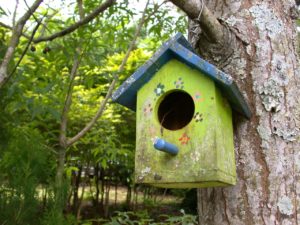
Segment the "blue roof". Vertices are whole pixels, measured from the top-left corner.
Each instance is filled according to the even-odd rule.
[[[152,78],[159,69],[171,59],[176,59],[194,69],[199,71],[212,79],[221,90],[223,95],[227,98],[232,108],[246,117],[250,119],[251,115],[249,107],[231,76],[221,71],[211,64],[199,57],[189,43],[181,33],[177,33],[174,37],[165,42],[151,58],[133,74],[113,93],[112,100],[134,111],[136,110],[136,103],[137,93],[140,88]]]

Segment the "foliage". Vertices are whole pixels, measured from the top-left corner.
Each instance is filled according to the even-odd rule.
[[[177,15],[171,12],[174,11],[174,6],[172,5],[167,4],[163,7],[159,9],[159,4],[157,3],[153,3],[147,8],[148,12],[149,18],[146,24],[147,32],[146,30],[147,36],[152,36],[154,39],[156,43],[161,43],[161,41],[165,40],[172,36],[177,32],[186,33],[187,29],[187,20],[185,15],[181,12],[177,11]]]
[[[44,216],[41,221],[41,225],[73,225],[77,224],[77,220],[74,216],[70,214],[66,216],[65,216],[59,211],[53,208],[49,209],[51,210],[46,211],[45,215]]]
[[[21,126],[10,129],[5,128],[1,130],[9,133],[9,137],[6,140],[6,145],[2,145],[0,153],[1,155],[0,168],[1,172],[0,177],[1,182],[0,197],[0,221],[3,221],[8,224],[35,224],[38,222],[36,217],[31,216],[41,213],[39,211],[40,198],[39,194],[40,187],[48,185],[54,170],[54,166],[51,162],[50,158],[49,149],[46,147],[42,137],[37,130],[26,126]]]
[[[9,224],[74,224],[77,218],[68,213],[72,210],[75,216],[80,205],[79,186],[93,186],[95,191],[91,194],[96,207],[101,201],[102,207],[108,207],[108,203],[104,201],[104,191],[115,185],[124,185],[128,187],[129,199],[133,184],[134,153],[135,143],[135,117],[134,113],[118,105],[109,102],[103,115],[86,135],[67,149],[64,167],[66,179],[62,189],[63,196],[56,196],[58,192],[55,188],[55,176],[57,169],[58,152],[60,148],[59,138],[62,112],[70,85],[70,76],[75,58],[80,54],[80,63],[74,83],[71,108],[68,113],[67,136],[71,137],[78,133],[93,117],[107,92],[108,88],[124,57],[129,44],[134,34],[139,14],[138,9],[130,8],[130,1],[119,1],[92,21],[69,34],[54,40],[31,45],[23,58],[24,50],[29,41],[27,36],[22,36],[9,67],[10,80],[0,91],[0,196],[0,221]],[[160,7],[155,3],[151,3],[147,11],[147,20],[141,36],[126,64],[125,69],[119,76],[118,86],[149,58],[158,45],[178,31],[184,32],[187,22],[183,15],[173,18],[168,7]],[[77,1],[62,2],[57,6],[43,4],[27,22],[24,32],[28,35],[36,25],[37,18],[44,18],[43,25],[39,28],[35,37],[48,36],[73,24],[79,20]],[[8,29],[0,26],[0,62],[9,44],[11,33]],[[100,4],[95,0],[89,0],[83,3],[86,16]],[[59,198],[66,199],[65,211],[67,215],[63,215],[57,204]],[[0,17],[5,17],[9,14],[0,7]],[[15,69],[18,59],[22,59],[20,65]],[[65,10],[70,14],[64,15]],[[88,173],[93,170],[93,174]]]
[[[189,190],[184,190],[184,197],[182,201],[181,206],[187,212],[193,214],[197,214],[197,189],[191,189]]]
[[[147,211],[140,211],[134,212],[130,211],[128,212],[116,212],[117,214],[110,219],[111,220],[104,223],[105,221],[103,220],[94,220],[94,222],[100,222],[104,224],[105,225],[143,225],[147,224],[152,225],[192,225],[197,224],[196,216],[187,214],[182,210],[181,211],[181,215],[177,216],[163,215],[158,216],[157,220],[151,219],[150,216]],[[93,221],[86,221],[86,222],[82,224],[86,224],[84,225],[92,224]]]

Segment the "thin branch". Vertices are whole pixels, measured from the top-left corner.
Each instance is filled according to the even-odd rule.
[[[81,19],[76,23],[68,27],[63,30],[53,34],[47,37],[43,37],[33,40],[34,43],[37,43],[45,41],[50,41],[56,38],[64,36],[74,31],[80,27],[88,23],[95,18],[101,13],[111,6],[117,1],[115,0],[108,0],[102,4],[91,13],[82,19]]]
[[[67,133],[68,113],[69,112],[72,102],[72,95],[74,87],[74,83],[78,68],[82,58],[83,54],[79,55],[81,51],[81,47],[78,47],[75,54],[74,59],[74,63],[71,71],[70,78],[70,82],[66,97],[66,98],[62,114],[61,121],[60,131],[59,140],[60,146],[64,147],[64,150],[67,146],[67,138],[66,133]],[[79,11],[80,19],[84,19],[84,12],[82,2],[81,0],[77,0]],[[82,39],[80,39],[80,42],[82,42]],[[78,45],[81,46],[81,45],[82,44]]]
[[[41,4],[42,0],[36,0],[26,13],[21,17],[13,28],[12,32],[12,36],[7,50],[5,54],[2,62],[0,66],[0,89],[4,83],[6,78],[7,78],[7,71],[8,65],[12,58],[15,50],[19,42],[20,37],[21,37],[24,26],[27,21],[30,17],[36,10],[39,6]]]
[[[145,7],[141,18],[139,23],[132,41],[131,41],[130,45],[122,62],[119,68],[118,73],[114,75],[114,79],[111,83],[107,93],[103,101],[102,101],[98,110],[94,117],[91,120],[82,130],[73,137],[68,140],[67,145],[68,146],[72,145],[82,137],[93,127],[96,122],[102,115],[105,109],[105,107],[107,103],[111,96],[115,86],[118,79],[117,75],[123,71],[130,55],[130,54],[134,47],[137,39],[140,34],[143,25],[145,21],[146,11],[148,7],[149,1],[150,0],[148,0]]]
[[[47,23],[49,22],[51,18],[55,16],[58,12],[59,11],[54,11],[54,13],[52,14],[47,16],[47,18],[46,18],[44,23],[42,23],[42,28],[40,32],[40,34],[38,38],[42,37],[44,34],[46,30],[51,33],[50,29],[47,27]],[[48,11],[47,12],[48,14]]]
[[[43,0],[36,0],[33,4],[25,13],[19,20],[16,25],[16,26],[20,25],[18,26],[22,25],[22,29],[23,28],[25,24],[30,17],[32,14],[33,16],[33,14],[39,6]]]
[[[190,19],[195,20],[197,19],[201,11],[201,9],[203,6],[203,8],[199,22],[202,29],[207,35],[211,42],[215,43],[224,41],[223,40],[223,33],[224,29],[217,19],[210,11],[205,5],[202,6],[202,3],[198,1],[186,0],[187,1],[179,0],[170,0],[171,2],[185,12]]]
[[[157,12],[162,5],[166,4],[169,0],[166,0],[164,1],[155,8],[154,11],[145,18],[145,21],[148,21],[151,17],[152,16]]]
[[[0,27],[3,27],[10,30],[13,30],[13,27],[9,26],[10,25],[5,24],[0,21]],[[22,33],[22,36],[28,39],[30,39],[30,36],[24,33]]]
[[[41,23],[42,19],[41,20],[37,22],[37,24],[32,32],[32,33],[26,46],[22,53],[22,54],[19,59],[18,61],[11,72],[4,81],[5,82],[1,85],[3,86],[8,82],[15,72],[25,55],[28,49],[31,44],[36,32],[37,32],[38,29]]]
[[[19,0],[16,0],[16,3],[13,15],[13,20],[12,23],[14,27],[16,23],[16,17],[17,11],[19,4]]]
[[[70,75],[70,82],[63,110],[61,119],[60,134],[59,141],[61,146],[66,147],[67,143],[66,142],[67,138],[66,137],[67,126],[68,118],[68,113],[71,105],[72,99],[72,94],[74,86],[74,82],[80,62],[81,57],[79,57],[78,53],[76,53]]]
[[[5,24],[0,21],[0,26],[11,30],[14,29],[12,27],[6,24]]]
[[[80,20],[84,19],[84,13],[83,4],[82,0],[77,0],[78,9],[80,17]]]
[[[39,22],[39,20],[33,13],[32,16],[36,22]],[[28,4],[26,0],[24,0],[25,5],[27,6],[28,10],[30,10],[30,6]]]

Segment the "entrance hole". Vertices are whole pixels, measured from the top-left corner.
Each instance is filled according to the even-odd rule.
[[[166,95],[159,105],[158,110],[158,119],[162,127],[163,127],[169,130],[178,130],[186,126],[192,119],[194,114],[195,108],[194,102],[191,96],[187,93],[183,91],[175,91]]]

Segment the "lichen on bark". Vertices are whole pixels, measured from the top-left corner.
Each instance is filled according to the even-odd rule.
[[[273,112],[277,112],[281,110],[281,107],[284,100],[284,92],[277,81],[272,78],[271,78],[267,80],[262,84],[262,85],[258,87],[258,91],[261,97],[263,105],[268,112],[272,111]]]
[[[266,4],[259,4],[261,5],[256,5],[252,6],[249,10],[254,18],[254,21],[253,21],[260,31],[267,32],[270,37],[272,38],[276,37],[276,35],[281,33],[283,30],[284,25],[282,21],[276,16],[272,9]]]
[[[290,198],[286,196],[284,196],[280,198],[277,204],[278,207],[281,214],[283,214],[289,216],[293,214],[293,206],[292,202]]]

